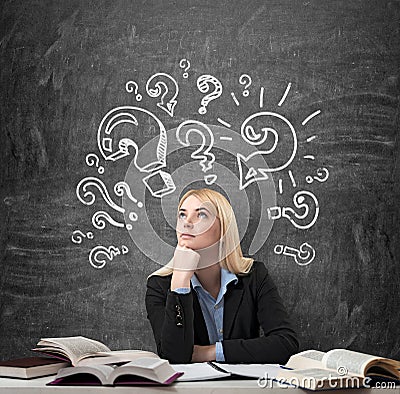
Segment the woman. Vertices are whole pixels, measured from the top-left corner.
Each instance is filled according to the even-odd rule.
[[[296,336],[277,290],[263,263],[243,257],[236,220],[232,208],[226,198],[219,193],[209,189],[189,190],[179,201],[176,233],[178,242],[173,259],[164,267],[150,275],[147,282],[146,303],[147,312],[153,331],[159,355],[173,363],[216,361],[232,363],[285,363],[291,355],[298,351],[298,342]],[[261,327],[264,336],[259,336]]]

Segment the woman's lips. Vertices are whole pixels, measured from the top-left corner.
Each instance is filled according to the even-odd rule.
[[[182,235],[181,233],[181,238],[184,239],[191,239],[195,238],[195,236],[190,234],[184,233]]]

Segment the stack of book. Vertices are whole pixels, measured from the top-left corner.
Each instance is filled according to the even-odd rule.
[[[0,363],[0,376],[23,378],[30,378],[58,373],[48,385],[148,385],[155,384],[166,385],[170,384],[183,374],[172,368],[168,361],[160,358],[155,353],[141,350],[121,350],[113,351],[101,342],[80,336],[73,337],[53,338],[42,338],[33,350],[49,357],[35,357],[4,362]]]

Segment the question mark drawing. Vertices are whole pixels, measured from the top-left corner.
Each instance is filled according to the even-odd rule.
[[[223,88],[221,83],[218,79],[211,75],[205,74],[198,77],[197,82],[197,87],[201,93],[208,93],[213,86],[213,90],[208,94],[202,98],[201,102],[201,106],[198,110],[199,114],[203,115],[207,113],[207,107],[210,102],[216,99],[222,95]]]
[[[102,269],[106,265],[107,261],[111,261],[117,256],[121,254],[121,250],[117,247],[112,245],[108,248],[102,245],[98,245],[91,250],[89,254],[89,262],[94,268],[98,269]],[[125,254],[129,252],[129,249],[123,244],[121,248],[122,250],[122,254]]]
[[[180,68],[184,69],[183,78],[187,79],[188,77],[188,72],[187,72],[190,68],[191,65],[189,60],[188,60],[184,58],[183,60],[182,58],[179,64]]]
[[[92,153],[89,153],[86,157],[86,164],[89,166],[95,166],[98,170],[99,174],[103,174],[104,172],[104,168],[103,166],[99,166],[99,158],[96,154]]]
[[[93,187],[98,190],[101,194],[105,202],[112,208],[120,213],[124,213],[125,209],[116,204],[111,198],[108,192],[106,185],[99,179],[95,177],[86,177],[81,180],[78,184],[76,188],[76,194],[78,198],[83,204],[88,205],[92,205],[96,199],[96,195],[92,191],[88,190],[89,187]]]
[[[92,223],[94,227],[101,230],[105,228],[107,222],[112,225],[116,227],[122,228],[125,227],[124,223],[122,223],[118,222],[111,217],[106,211],[97,211],[92,217]],[[133,228],[131,224],[126,225],[127,230],[132,230],[132,227]]]
[[[293,208],[289,207],[281,207],[277,206],[271,207],[267,209],[269,219],[275,220],[279,219],[283,217],[289,220],[296,228],[301,229],[308,229],[314,225],[319,215],[319,204],[317,199],[314,194],[308,191],[299,191],[294,195],[293,200],[294,205],[300,213],[296,212]],[[311,211],[310,206],[314,206],[314,215]],[[309,199],[311,203],[307,203],[306,199]]]
[[[310,184],[313,183],[314,179],[321,183],[326,181],[329,177],[329,172],[327,168],[323,167],[324,168],[318,168],[317,173],[317,177],[310,176],[310,175],[306,177],[306,182]]]
[[[79,230],[75,230],[72,235],[71,238],[72,242],[77,244],[81,244],[83,240],[83,238],[93,239],[93,233],[91,232],[89,232],[85,234],[81,231]]]
[[[242,74],[239,79],[239,83],[242,85],[245,85],[245,89],[242,94],[244,97],[248,97],[249,95],[249,91],[248,89],[252,83],[252,81],[251,77],[247,74]]]
[[[301,244],[300,248],[298,249],[292,247],[281,245],[275,245],[274,252],[279,255],[283,254],[294,258],[295,261],[298,265],[303,266],[310,264],[314,260],[315,256],[315,251],[312,246],[305,242],[305,243]]]
[[[157,106],[167,113],[169,116],[173,117],[174,113],[174,109],[177,103],[176,97],[177,97],[179,92],[179,88],[177,83],[175,79],[168,74],[164,73],[156,73],[149,78],[146,84],[146,91],[150,97],[156,98],[161,96],[160,100],[157,104]]]
[[[214,136],[210,128],[205,124],[199,121],[193,120],[188,120],[181,123],[176,130],[176,137],[180,144],[186,147],[190,146],[191,144],[189,140],[192,133],[196,133],[202,137],[202,142],[199,148],[190,155],[195,160],[200,160],[200,165],[204,173],[212,169],[215,158],[214,154],[210,152],[214,143]],[[204,177],[206,184],[210,185],[216,181],[217,177],[215,174],[209,174]]]
[[[139,88],[138,84],[134,81],[130,81],[126,82],[125,88],[128,93],[132,93],[134,92],[136,100],[139,101],[143,100],[142,99],[142,95],[138,93],[138,88]]]

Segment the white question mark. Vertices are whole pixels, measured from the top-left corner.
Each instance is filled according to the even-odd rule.
[[[138,94],[138,84],[134,81],[127,81],[125,87],[127,92],[130,93],[134,92],[136,100],[139,101],[143,100],[142,99],[142,95],[140,94]]]
[[[97,189],[101,194],[107,204],[112,208],[117,211],[121,213],[125,212],[124,208],[119,206],[114,202],[113,202],[108,193],[106,185],[99,179],[95,177],[86,177],[81,180],[78,184],[76,190],[76,194],[78,198],[83,204],[88,205],[92,205],[96,199],[96,195],[92,191],[88,190],[89,187],[93,187]]]
[[[183,60],[182,58],[179,64],[180,68],[183,68],[185,72],[182,74],[183,78],[187,79],[188,77],[188,72],[187,72],[190,68],[191,65],[189,60],[188,60],[184,58]]]
[[[90,263],[94,268],[99,269],[103,268],[107,262],[107,260],[112,261],[114,257],[122,253],[121,252],[118,247],[112,246],[108,248],[104,246],[100,245],[98,245],[91,250],[89,256],[89,261]],[[101,255],[105,255],[105,258],[100,258],[99,256]]]
[[[221,83],[218,79],[211,75],[206,74],[200,76],[197,80],[197,87],[201,93],[208,93],[212,85],[215,89],[210,93],[203,97],[201,101],[201,106],[198,111],[198,113],[204,115],[207,111],[207,106],[211,101],[216,99],[222,95],[223,88]]]
[[[195,160],[200,160],[200,165],[203,172],[209,171],[212,167],[215,160],[215,155],[210,152],[214,143],[214,135],[208,126],[200,121],[192,120],[188,120],[181,123],[176,130],[176,137],[180,144],[186,147],[191,145],[189,139],[189,135],[192,133],[198,133],[202,138],[202,145],[190,156]],[[211,185],[218,177],[214,174],[209,174],[204,177],[206,184]]]
[[[93,215],[92,219],[92,223],[94,227],[101,230],[105,228],[106,224],[106,221],[112,225],[116,227],[122,228],[126,226],[123,223],[118,222],[111,217],[107,212],[103,211],[98,211]],[[132,230],[132,225],[128,224],[126,225],[127,230]]]
[[[104,172],[104,168],[103,166],[99,166],[99,159],[97,155],[93,153],[91,153],[86,156],[86,164],[89,166],[94,166],[99,169],[98,170],[99,174],[103,174]]]
[[[173,117],[174,113],[174,109],[177,103],[176,99],[179,92],[179,88],[177,83],[175,79],[168,74],[164,73],[156,73],[147,80],[146,87],[146,91],[150,97],[157,97],[161,96],[160,100],[157,104],[157,106],[167,113],[169,116]],[[166,97],[170,93],[171,98],[166,102]],[[154,85],[154,89],[150,87]]]
[[[304,266],[310,264],[314,260],[315,256],[315,251],[313,247],[307,243],[303,243],[300,247],[299,250],[295,248],[287,246],[281,245],[276,245],[273,251],[277,254],[282,254],[293,257],[295,261],[298,265]]]
[[[275,206],[267,209],[269,219],[275,220],[284,217],[288,219],[296,228],[301,229],[307,229],[313,226],[318,218],[319,212],[319,204],[317,199],[314,194],[308,191],[299,191],[294,195],[293,199],[293,203],[295,207],[299,210],[304,210],[303,214],[296,212],[293,208],[289,207],[283,207]],[[309,219],[304,223],[300,222],[307,219],[311,210],[309,206],[305,200],[305,196],[310,197],[313,203],[312,205],[315,207],[315,211],[313,217]]]
[[[83,240],[83,238],[93,239],[93,233],[91,232],[89,232],[85,234],[81,231],[79,230],[75,230],[72,235],[71,238],[72,242],[77,244],[81,244]]]
[[[252,82],[252,81],[251,77],[247,74],[242,74],[239,79],[239,83],[242,85],[245,85],[245,89],[242,94],[244,97],[248,97],[249,96],[249,92],[248,88],[249,88]]]
[[[309,176],[306,177],[306,182],[310,184],[314,181],[314,179],[320,182],[325,182],[329,177],[329,172],[327,168],[323,167],[324,168],[318,168],[317,173],[317,177]]]

